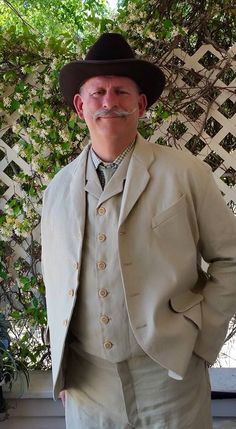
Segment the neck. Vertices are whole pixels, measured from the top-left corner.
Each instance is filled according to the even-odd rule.
[[[134,140],[136,136],[136,134],[133,135],[128,138],[120,140],[120,136],[119,138],[109,137],[111,138],[105,138],[97,139],[99,138],[94,139],[92,135],[91,137],[92,147],[93,149],[100,159],[106,162],[111,162],[115,160]]]

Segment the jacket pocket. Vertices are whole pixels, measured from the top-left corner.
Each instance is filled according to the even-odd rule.
[[[204,298],[202,294],[194,293],[188,290],[170,299],[169,302],[170,307],[174,312],[178,313],[182,313],[184,317],[194,323],[198,329],[201,329],[202,322],[201,311],[201,306],[200,304]]]
[[[152,227],[153,229],[157,227],[164,222],[174,216],[182,210],[185,209],[186,203],[186,199],[184,194],[183,196],[172,205],[168,208],[162,212],[155,215],[152,219]]]

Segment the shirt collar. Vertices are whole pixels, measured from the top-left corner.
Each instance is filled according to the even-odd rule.
[[[91,149],[90,150],[91,158],[95,167],[96,170],[99,166],[101,164],[105,167],[110,167],[114,166],[118,167],[126,156],[134,147],[136,142],[136,137],[133,142],[120,154],[117,157],[114,161],[110,162],[106,162],[100,159],[98,155],[95,152],[91,146]]]

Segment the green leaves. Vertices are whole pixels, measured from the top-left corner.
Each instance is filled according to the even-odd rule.
[[[8,203],[9,209],[10,207],[13,211],[14,216],[17,216],[21,211],[21,206],[20,201],[14,198],[12,198]]]
[[[169,19],[165,19],[163,22],[163,27],[167,30],[171,30],[173,27],[173,22]]]

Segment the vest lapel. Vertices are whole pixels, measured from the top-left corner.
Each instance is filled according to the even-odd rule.
[[[119,226],[124,222],[136,202],[145,189],[150,179],[150,175],[148,170],[154,159],[153,153],[150,147],[140,135],[138,135],[137,141],[132,155],[130,161],[127,173],[126,179],[126,183],[124,188],[122,201],[121,206],[119,222]]]
[[[154,156],[151,148],[139,134],[137,140],[137,141],[129,162],[127,174],[124,174],[124,179],[126,178],[121,205],[119,223],[118,227],[122,224],[145,189],[150,179],[150,175],[148,170],[154,160]],[[85,183],[86,175],[86,169],[88,154],[91,145],[88,145],[79,157],[77,167],[76,165],[74,176],[71,183],[71,192],[72,198],[71,205],[73,212],[78,214],[76,217],[77,227],[77,231],[83,235],[85,222],[86,209],[85,190],[88,184]],[[110,197],[109,187],[113,186],[116,182],[114,175],[107,186],[107,193],[103,192],[102,195],[102,199],[99,203]],[[122,191],[124,180],[118,180],[115,186],[116,193]],[[119,174],[123,174],[122,171],[121,169]],[[119,173],[119,168],[116,173]]]
[[[86,191],[94,196],[95,196],[98,200],[102,192],[102,189],[97,173],[92,160],[90,154],[88,154],[88,158],[86,172],[86,180],[85,191]]]
[[[124,184],[127,174],[128,166],[130,161],[131,155],[131,153],[129,153],[120,164],[108,183],[105,187],[102,194],[101,195],[99,201],[99,205],[110,198],[122,192],[123,192]]]

